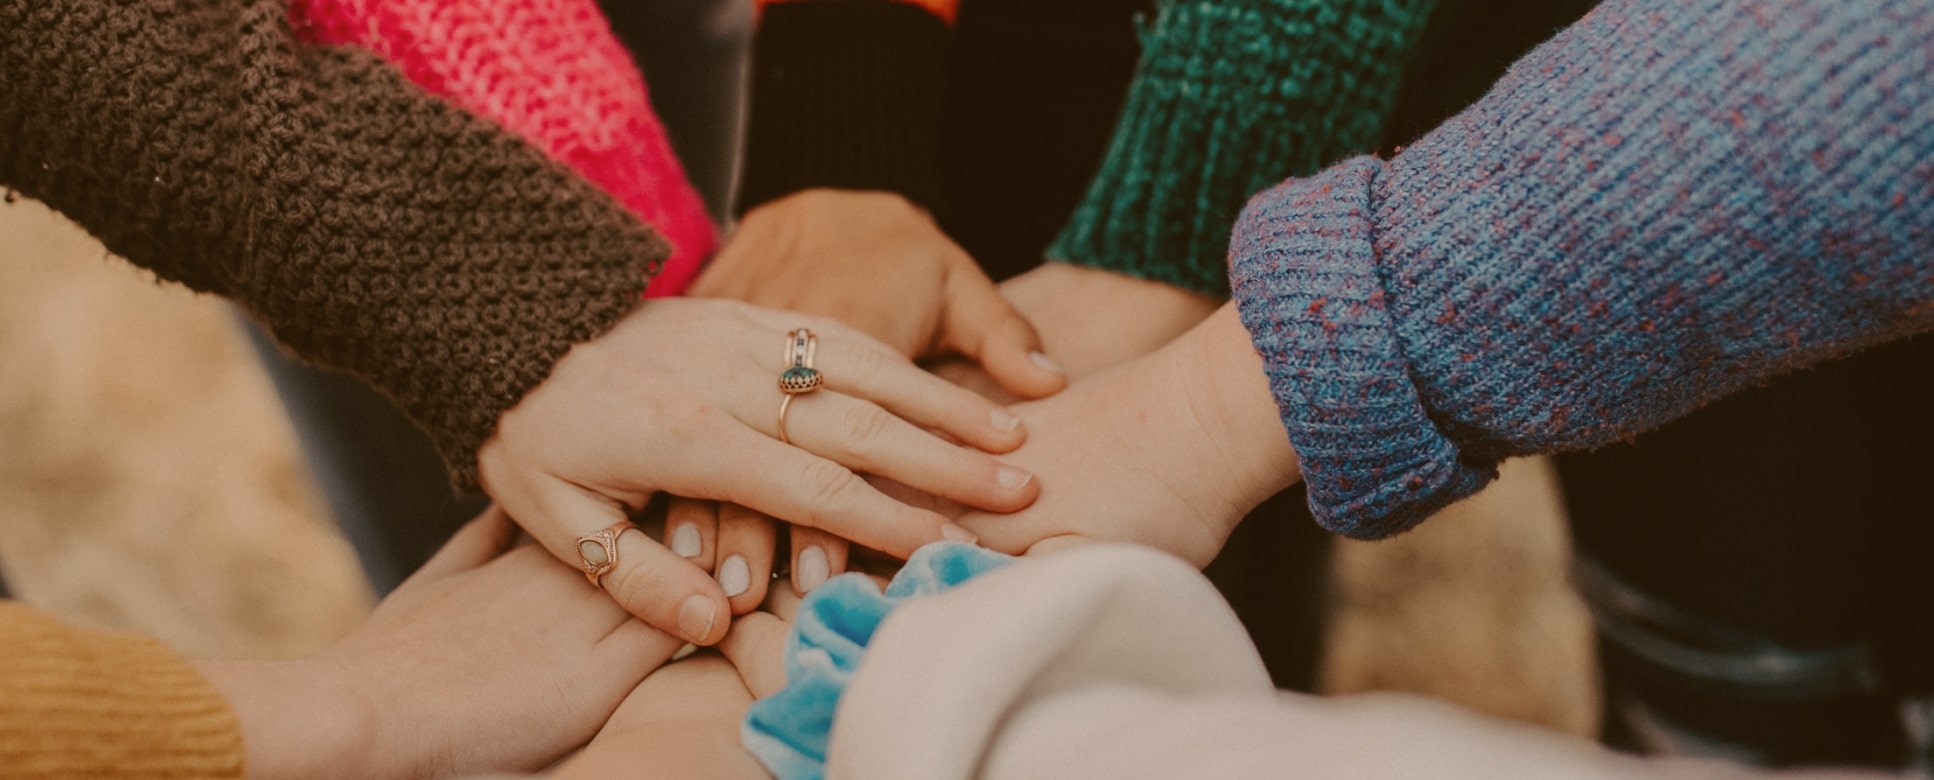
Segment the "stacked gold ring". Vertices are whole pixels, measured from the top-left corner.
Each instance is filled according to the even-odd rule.
[[[787,428],[787,415],[794,396],[815,391],[823,385],[823,376],[813,366],[817,345],[817,337],[809,329],[799,328],[788,333],[785,356],[785,366],[778,379],[778,386],[784,395],[779,409],[777,426],[778,438],[784,443],[790,444]]]

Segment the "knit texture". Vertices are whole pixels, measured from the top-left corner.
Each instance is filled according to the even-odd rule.
[[[662,234],[674,249],[646,291],[649,298],[680,294],[716,246],[717,236],[703,203],[673,153],[665,131],[649,105],[644,79],[592,0],[292,0],[290,17],[299,37],[308,42],[359,45],[378,53],[417,85],[508,128],[606,190]]]
[[[1505,456],[1587,448],[1634,435],[1771,376],[1934,327],[1934,5],[1918,0],[1607,0],[1590,15],[1517,63],[1486,98],[1386,163],[1363,157],[1261,194],[1245,210],[1231,243],[1231,277],[1241,314],[1262,356],[1320,522],[1351,536],[1376,537],[1403,530],[1485,483]]]
[[[770,4],[763,9],[754,42],[747,135],[737,208],[742,212],[806,188],[832,188],[894,192],[929,210],[937,208],[942,192],[938,146],[948,33],[943,17],[917,4],[887,0],[800,0]]]
[[[0,602],[0,774],[10,778],[142,777],[147,778],[243,778],[245,749],[238,720],[224,698],[184,659],[151,638],[67,627],[46,615],[14,602]]]
[[[1107,153],[1086,194],[1047,253],[1051,259],[1114,270],[1213,295],[1227,295],[1226,251],[1229,232],[1245,200],[1260,189],[1287,176],[1310,174],[1350,154],[1373,151],[1400,92],[1403,69],[1436,0],[1166,0],[1142,35],[1144,51]]]
[[[291,35],[283,0],[0,0],[0,179],[0,183],[48,203],[100,237],[109,249],[167,279],[233,298],[306,359],[360,375],[392,395],[431,434],[460,486],[474,486],[476,449],[492,434],[498,417],[544,378],[567,349],[602,332],[628,311],[668,247],[622,205],[510,134],[416,89],[367,51],[299,46]]]

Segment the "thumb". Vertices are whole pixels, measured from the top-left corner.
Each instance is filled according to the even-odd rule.
[[[1067,379],[1059,368],[1041,354],[1041,341],[1031,324],[1001,295],[995,285],[976,266],[949,277],[946,310],[940,327],[939,346],[974,360],[1007,392],[1024,399],[1038,398],[1053,394],[1066,387]]]

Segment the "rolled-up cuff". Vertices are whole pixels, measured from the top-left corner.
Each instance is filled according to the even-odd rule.
[[[1255,197],[1242,212],[1230,243],[1230,280],[1241,318],[1262,358],[1285,426],[1301,461],[1313,516],[1328,529],[1356,538],[1378,538],[1407,530],[1445,505],[1474,493],[1497,475],[1495,460],[1471,460],[1432,420],[1413,381],[1379,264],[1375,241],[1373,185],[1384,164],[1374,157],[1357,157],[1312,177],[1288,181]]]

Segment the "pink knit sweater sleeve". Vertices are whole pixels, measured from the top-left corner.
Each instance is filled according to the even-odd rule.
[[[357,45],[375,52],[424,89],[501,124],[603,188],[671,241],[675,251],[646,290],[648,298],[676,295],[687,286],[716,245],[717,235],[700,199],[671,150],[666,133],[650,107],[643,77],[592,0],[290,0],[291,21],[299,37],[312,43]]]

